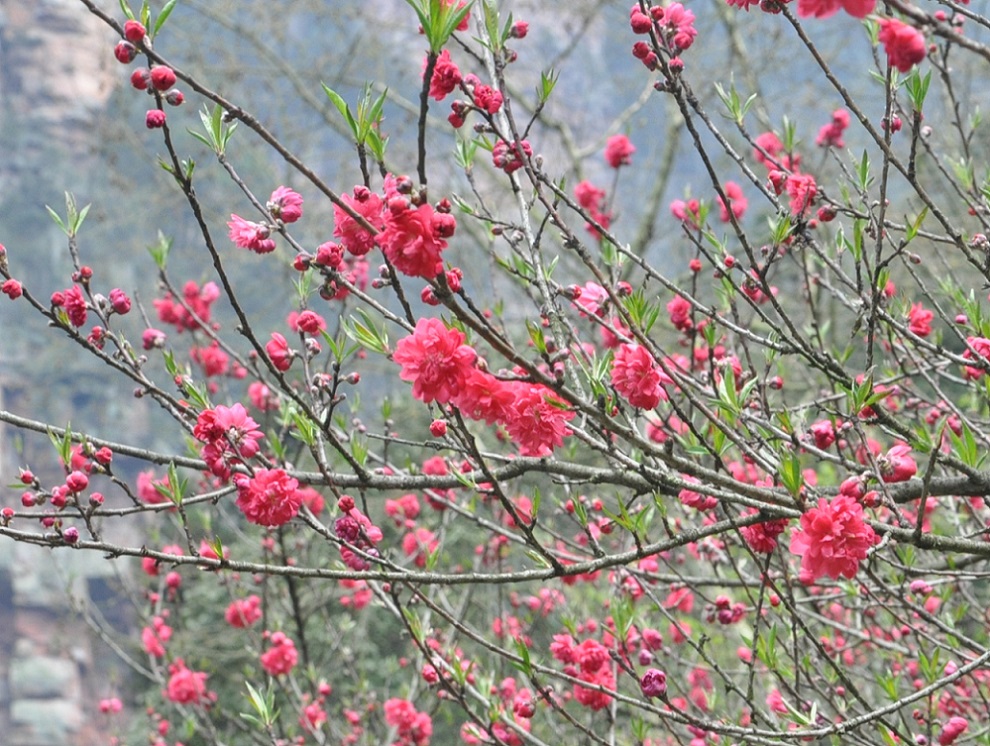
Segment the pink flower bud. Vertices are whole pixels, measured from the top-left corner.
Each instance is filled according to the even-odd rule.
[[[150,70],[147,68],[138,68],[133,71],[130,77],[130,82],[133,88],[140,90],[146,90],[150,84]]]
[[[657,669],[650,668],[643,676],[640,681],[640,686],[644,696],[652,698],[665,696],[667,690],[665,673]]]
[[[165,94],[165,99],[168,104],[172,106],[180,106],[185,100],[184,94],[178,89],[171,89]]]
[[[146,127],[149,129],[154,129],[163,127],[166,120],[165,112],[159,109],[148,110],[146,114]]]
[[[146,34],[146,30],[143,24],[136,20],[131,19],[125,22],[124,27],[124,35],[127,41],[136,44],[142,43]]]
[[[62,531],[62,539],[68,544],[74,544],[78,542],[79,538],[79,532],[77,528],[70,526]]]
[[[119,62],[123,64],[128,64],[132,62],[137,55],[137,50],[134,45],[127,41],[119,41],[114,48],[114,55]]]
[[[21,296],[23,292],[21,284],[16,279],[7,279],[0,287],[0,292],[8,296],[11,300],[15,300]]]
[[[153,68],[150,75],[151,83],[156,90],[164,92],[173,87],[176,81],[176,76],[173,70],[166,66],[160,65]]]
[[[121,315],[127,314],[131,308],[131,302],[129,298],[123,290],[119,288],[115,288],[109,292],[109,299],[112,307],[115,312]]]
[[[447,423],[443,420],[437,419],[432,422],[430,426],[431,434],[435,437],[443,437],[447,432]]]

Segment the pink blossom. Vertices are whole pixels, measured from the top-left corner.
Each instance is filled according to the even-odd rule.
[[[643,409],[654,409],[660,402],[667,399],[666,392],[661,384],[673,382],[658,367],[649,352],[639,344],[621,344],[616,350],[611,373],[612,384],[619,393],[628,400],[632,406]]]
[[[883,45],[891,65],[903,73],[909,72],[913,66],[924,60],[927,55],[927,45],[923,34],[913,27],[893,18],[883,18],[879,20],[880,26],[878,38]]]
[[[209,347],[194,347],[190,348],[190,355],[191,359],[202,367],[205,378],[214,377],[224,375],[229,370],[229,356],[219,346],[218,342],[214,341]]]
[[[832,120],[829,124],[823,125],[820,129],[816,139],[816,144],[821,147],[831,147],[842,148],[845,144],[842,138],[845,130],[849,127],[850,121],[850,116],[847,110],[843,109],[839,109],[833,112]]]
[[[0,292],[8,296],[11,300],[15,300],[23,295],[23,290],[20,282],[15,279],[6,279],[0,288]]]
[[[249,597],[232,601],[225,612],[225,620],[231,626],[237,628],[244,628],[249,627],[261,618],[262,614],[261,609],[261,600],[259,596],[252,594]]]
[[[397,734],[402,740],[403,746],[428,746],[432,736],[432,722],[430,716],[426,713],[417,711],[411,701],[395,698],[391,698],[384,703],[383,708],[386,723],[396,729]]]
[[[145,504],[160,504],[170,502],[169,498],[157,490],[155,484],[165,487],[169,484],[166,476],[156,480],[153,471],[149,469],[139,473],[137,479],[137,490],[138,496]]]
[[[515,400],[507,411],[505,425],[510,436],[517,445],[524,456],[547,456],[552,454],[553,450],[563,444],[563,439],[572,433],[566,423],[574,418],[574,412],[568,409],[563,401],[545,386],[520,382],[512,384]]]
[[[908,313],[909,329],[910,332],[920,337],[926,337],[931,333],[932,329],[931,325],[934,315],[933,311],[925,309],[921,303],[913,303]]]
[[[789,520],[785,518],[766,521],[742,527],[739,531],[748,545],[754,552],[766,554],[772,553],[777,547],[777,539],[787,528]]]
[[[270,238],[271,228],[267,225],[248,221],[235,214],[231,214],[231,219],[227,223],[229,230],[228,236],[239,248],[248,249],[260,254],[269,253],[275,249],[275,241]]]
[[[438,318],[420,318],[413,333],[398,342],[392,359],[401,366],[400,379],[413,383],[413,396],[426,403],[436,401],[441,404],[449,402],[461,392],[474,365],[476,354],[472,347],[464,344],[465,335],[455,328],[448,329]]]
[[[845,10],[850,15],[857,18],[863,18],[873,11],[875,4],[875,0],[798,0],[798,16],[805,17],[826,18],[836,13],[840,8]]]
[[[510,174],[523,167],[526,159],[532,157],[532,147],[527,140],[511,145],[504,140],[499,140],[495,145],[492,151],[492,158],[494,166]]]
[[[475,420],[484,420],[490,425],[506,419],[507,413],[514,400],[512,387],[489,373],[473,367],[465,378],[460,391],[452,400],[464,415]]]
[[[296,192],[285,186],[281,186],[272,192],[266,206],[272,217],[276,220],[280,220],[286,224],[294,223],[301,218],[303,198]]]
[[[189,669],[182,659],[178,659],[169,667],[170,675],[164,695],[171,701],[178,704],[200,705],[207,704],[215,698],[215,694],[207,691],[206,681],[209,676],[204,672],[196,672]]]
[[[490,114],[495,114],[501,109],[503,102],[503,96],[501,92],[487,85],[480,84],[475,86],[473,97],[474,104],[480,109]]]
[[[861,561],[866,558],[868,549],[879,540],[872,528],[863,521],[863,507],[849,496],[839,495],[829,501],[823,498],[819,500],[817,506],[804,513],[801,518],[801,530],[793,532],[790,543],[790,551],[801,557],[800,580],[808,585],[826,574],[833,579],[855,577]]]
[[[953,743],[964,732],[968,729],[968,721],[964,718],[960,716],[952,716],[945,725],[938,737],[938,742],[940,746],[948,746]]]
[[[446,238],[454,233],[453,216],[435,212],[431,205],[425,204],[413,208],[403,196],[389,199],[389,208],[385,214],[385,225],[377,239],[390,262],[401,272],[409,276],[433,279],[442,270],[441,253],[447,246]]]
[[[341,245],[354,256],[364,256],[375,246],[375,234],[363,227],[341,207],[334,204],[334,227],[333,235],[340,240]],[[353,191],[353,196],[346,194],[341,195],[341,200],[365,219],[365,221],[379,230],[384,226],[382,211],[384,203],[381,197],[362,186],[356,186]]]
[[[631,165],[631,155],[637,150],[627,136],[619,134],[609,138],[606,144],[604,154],[605,160],[612,168],[617,169],[624,165]]]
[[[728,180],[723,187],[723,191],[730,204],[728,209],[720,196],[716,197],[718,203],[720,208],[720,220],[723,222],[730,222],[730,214],[729,208],[731,209],[731,214],[738,220],[742,218],[748,206],[748,201],[743,194],[742,189],[737,183]]]
[[[457,88],[462,79],[461,74],[457,66],[450,58],[449,50],[444,49],[439,55],[436,60],[430,84],[429,96],[438,101],[442,100]],[[424,58],[424,72],[426,67],[426,62]]]
[[[235,480],[238,491],[237,505],[249,521],[256,524],[270,527],[283,525],[296,516],[302,503],[302,497],[298,489],[299,483],[282,469],[256,469],[252,478],[242,474]]]
[[[64,291],[64,295],[63,306],[70,322],[77,327],[81,327],[85,325],[88,312],[88,306],[81,288],[77,285],[73,285],[73,287]]]
[[[644,696],[651,698],[664,696],[667,690],[666,681],[666,674],[658,669],[652,668],[646,671],[640,680],[640,687]]]
[[[155,616],[152,620],[152,625],[144,627],[142,631],[142,643],[146,653],[150,656],[156,658],[164,657],[166,651],[164,645],[170,640],[173,631],[171,627],[166,624],[164,618],[160,616]]]
[[[894,483],[907,481],[917,473],[917,463],[910,457],[911,447],[905,444],[900,444],[892,447],[885,455],[876,458],[882,479],[886,483]]]
[[[990,358],[990,339],[969,336],[967,340],[968,349],[963,353],[963,358],[972,359],[974,350],[984,361],[984,366]],[[985,367],[965,366],[964,369],[967,378],[974,379],[980,378],[985,374]]]
[[[270,676],[277,676],[287,674],[294,668],[298,661],[298,654],[293,641],[281,632],[275,632],[271,637],[271,647],[260,656],[261,665]]]
[[[786,187],[790,200],[790,208],[791,214],[797,217],[802,217],[808,213],[817,194],[817,183],[812,175],[795,173],[788,176],[786,182]]]
[[[273,332],[270,340],[266,345],[266,352],[273,366],[278,370],[282,372],[288,371],[292,364],[294,353],[289,347],[287,341],[283,335]]]
[[[675,296],[666,306],[671,322],[675,328],[681,331],[690,331],[693,327],[690,314],[692,309],[690,303],[684,298],[680,296]]]
[[[680,2],[672,2],[664,9],[663,22],[671,34],[671,40],[675,50],[686,50],[692,45],[698,32],[693,25],[695,18],[694,12],[686,9]]]
[[[113,288],[109,294],[109,301],[115,313],[122,315],[127,314],[131,308],[131,300],[121,288]]]

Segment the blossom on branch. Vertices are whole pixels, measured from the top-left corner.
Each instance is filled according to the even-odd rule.
[[[817,506],[804,513],[801,518],[801,530],[793,532],[790,543],[790,551],[801,557],[800,581],[808,585],[826,575],[833,579],[854,577],[859,569],[859,563],[866,558],[868,550],[879,541],[879,537],[863,519],[863,507],[852,498],[844,495],[838,495],[830,501],[823,498],[819,500]]]

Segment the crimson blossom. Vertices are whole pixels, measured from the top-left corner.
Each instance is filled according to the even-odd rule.
[[[891,18],[882,18],[880,22],[880,27],[878,38],[883,45],[891,65],[904,74],[909,72],[913,66],[924,60],[927,55],[927,47],[924,36],[920,31],[898,20]]]
[[[858,18],[864,18],[875,9],[875,0],[799,0],[798,7],[798,15],[804,17],[827,18],[842,9],[852,16]]]
[[[666,392],[661,384],[673,382],[657,366],[653,358],[645,348],[637,344],[621,344],[616,350],[611,373],[612,384],[619,393],[628,400],[632,406],[647,410],[655,408],[660,402],[667,400]]]
[[[165,693],[166,697],[171,701],[178,704],[202,705],[207,704],[215,699],[215,694],[207,690],[206,680],[209,674],[190,670],[180,657],[169,668],[170,674]]]
[[[238,492],[236,503],[250,522],[263,526],[272,527],[283,525],[297,515],[302,503],[302,496],[298,488],[299,482],[281,469],[256,469],[253,478],[241,475],[235,480]]]
[[[228,222],[229,237],[238,247],[250,250],[260,254],[271,253],[275,248],[275,241],[269,237],[271,230],[268,225],[248,221],[235,214],[231,214],[231,218]]]
[[[384,253],[397,270],[409,276],[433,279],[442,271],[441,252],[448,247],[445,238],[452,235],[456,224],[452,215],[436,212],[431,205],[425,204],[413,207],[405,197],[397,196],[389,199],[383,229],[377,239]]]
[[[826,575],[833,579],[854,577],[859,569],[859,562],[866,558],[869,548],[878,542],[879,538],[874,531],[863,519],[863,507],[851,497],[841,494],[830,500],[820,499],[817,506],[804,513],[801,518],[801,530],[792,535],[790,545],[791,552],[801,557],[800,581],[809,584]]]
[[[473,348],[465,344],[465,335],[457,329],[449,329],[437,318],[420,318],[412,335],[398,341],[392,359],[403,367],[399,375],[402,380],[413,383],[413,395],[425,403],[437,402],[443,404],[450,402],[464,387],[473,367],[477,355]]]

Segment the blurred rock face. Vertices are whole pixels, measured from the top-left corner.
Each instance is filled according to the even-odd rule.
[[[28,167],[32,157],[44,151],[63,149],[67,154],[86,149],[93,113],[105,104],[116,79],[111,51],[114,41],[112,33],[78,3],[71,0],[0,0],[0,123],[7,139],[14,130],[20,133],[14,146],[0,164],[0,192],[9,189]],[[31,127],[18,127],[19,123],[29,121]]]

